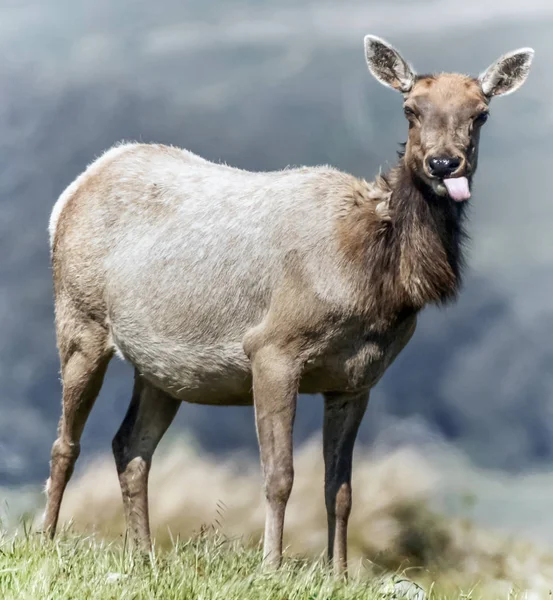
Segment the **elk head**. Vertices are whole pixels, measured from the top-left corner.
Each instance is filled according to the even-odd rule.
[[[481,128],[488,118],[490,98],[511,93],[518,89],[527,78],[534,52],[530,47],[516,50],[502,56],[477,78],[459,74],[418,75],[393,46],[375,36],[367,35],[365,39],[365,54],[370,72],[381,83],[402,93],[404,100],[403,108],[409,124],[409,131],[404,160],[407,167],[418,180],[431,187],[437,195],[451,198],[456,201],[464,201],[470,197],[471,180],[477,166],[479,137]]]

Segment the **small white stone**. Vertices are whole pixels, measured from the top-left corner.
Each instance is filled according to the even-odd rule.
[[[127,577],[127,574],[120,573],[114,572],[110,572],[112,573],[108,573],[106,577],[106,581],[109,583],[113,583],[118,581]]]
[[[379,588],[378,591],[382,598],[386,600],[426,600],[426,594],[422,587],[410,580],[402,577],[392,576],[385,579]]]
[[[542,600],[547,596],[544,594],[542,594],[535,590],[527,590],[522,593],[521,599],[524,600]],[[548,597],[551,597],[551,592],[550,592]]]

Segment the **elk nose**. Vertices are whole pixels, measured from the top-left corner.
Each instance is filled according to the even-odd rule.
[[[459,157],[431,157],[428,161],[429,172],[434,176],[439,177],[446,177],[452,174],[459,168],[461,161]]]

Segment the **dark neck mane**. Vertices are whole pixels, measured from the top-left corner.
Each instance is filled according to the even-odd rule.
[[[399,248],[399,270],[397,274],[402,285],[413,300],[415,306],[422,306],[427,303],[443,303],[456,297],[461,281],[461,273],[463,265],[462,243],[466,236],[463,229],[463,213],[464,205],[445,197],[437,196],[431,188],[420,180],[405,166],[401,159],[399,165],[389,173],[386,179],[391,190],[390,209],[392,220],[389,237],[390,244]]]
[[[356,241],[350,247],[369,269],[369,311],[377,310],[381,315],[411,310],[419,310],[429,303],[442,304],[455,298],[460,286],[463,263],[462,244],[465,237],[463,226],[463,205],[448,198],[437,196],[430,187],[421,181],[406,167],[402,157],[399,164],[387,174],[378,178],[371,193],[373,209],[364,212],[365,218],[355,211],[349,224],[351,239]],[[378,208],[374,210],[376,195],[386,203],[387,219],[380,218]]]

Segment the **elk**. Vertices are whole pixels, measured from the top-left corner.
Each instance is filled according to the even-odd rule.
[[[365,52],[369,70],[379,82],[400,92],[409,127],[407,141],[395,168],[369,182],[327,166],[297,168],[274,172],[250,172],[210,162],[181,148],[135,143],[116,146],[99,158],[64,191],[54,207],[49,226],[55,298],[55,316],[63,392],[63,410],[52,452],[43,529],[54,536],[62,497],[80,451],[80,437],[112,356],[117,353],[135,367],[134,387],[128,411],[112,443],[130,538],[138,548],[150,548],[147,488],[152,455],[183,401],[215,405],[254,405],[266,501],[263,559],[270,568],[280,565],[285,511],[294,478],[292,433],[298,393],[321,393],[324,397],[323,443],[329,559],[337,573],[346,571],[347,528],[352,502],[351,476],[354,441],[373,388],[414,333],[418,311],[429,304],[442,304],[457,297],[463,264],[464,214],[477,164],[479,136],[492,98],[514,92],[527,78],[534,50],[523,48],[502,56],[477,78],[459,74],[418,75],[393,46],[376,36],[365,36]]]

